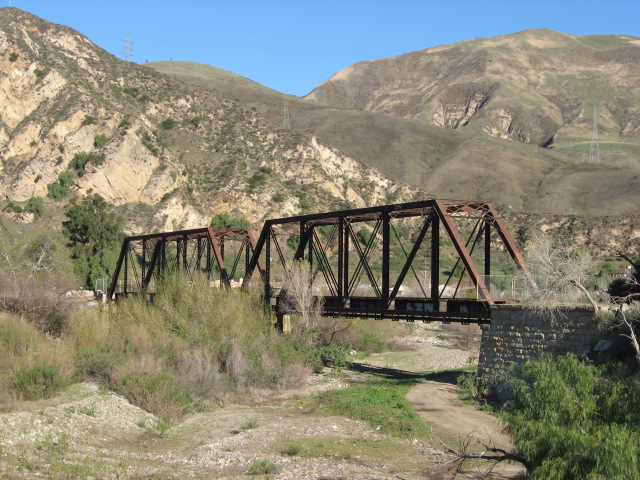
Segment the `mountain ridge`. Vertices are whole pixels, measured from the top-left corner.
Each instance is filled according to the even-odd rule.
[[[293,133],[275,127],[253,111],[214,91],[199,89],[144,67],[117,59],[72,29],[55,25],[20,10],[11,8],[0,10],[0,105],[0,139],[4,146],[0,152],[0,195],[11,201],[25,201],[32,196],[45,197],[62,176],[72,174],[71,195],[96,192],[115,205],[141,202],[155,207],[154,220],[142,228],[188,228],[208,223],[214,214],[225,211],[259,222],[267,216],[298,213],[342,206],[361,206],[392,200],[405,201],[417,194],[415,189],[391,181],[371,167],[360,164],[312,136]]]

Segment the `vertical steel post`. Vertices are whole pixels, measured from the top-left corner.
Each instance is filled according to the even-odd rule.
[[[338,224],[338,249],[337,253],[338,259],[338,272],[337,279],[338,297],[338,301],[339,305],[343,305],[344,299],[343,276],[342,274],[344,266],[344,256],[343,252],[344,244],[344,217],[340,216]]]
[[[127,251],[124,258],[124,290],[125,296],[128,292],[129,294],[127,286],[128,282],[128,260],[129,254],[128,256],[129,250],[129,244],[127,244]]]
[[[389,298],[390,260],[390,217],[388,212],[383,212],[382,217],[382,270],[381,293],[382,306],[386,306]]]
[[[188,273],[188,258],[187,254],[188,242],[187,236],[185,234],[183,241],[183,253],[182,251],[183,257],[183,268],[185,273]]]
[[[270,306],[270,281],[271,259],[271,240],[272,228],[273,227],[269,226],[265,242],[265,253],[266,257],[265,260],[265,282],[264,287],[265,303]]]
[[[344,290],[345,302],[349,296],[349,247],[349,230],[351,227],[349,223],[345,222],[344,235],[344,240],[343,247],[344,251],[343,272],[343,286]]]
[[[313,255],[314,253],[313,234],[314,227],[315,226],[311,225],[308,230],[308,259],[310,271],[313,272]]]
[[[245,237],[243,241],[245,245],[245,269],[244,276],[245,276],[249,269],[250,262],[252,253],[251,250],[251,244],[248,238],[249,237]]]
[[[206,241],[206,270],[208,273],[208,280],[211,280],[212,276],[211,252],[211,246],[209,241]]]
[[[439,287],[440,275],[439,254],[440,232],[440,223],[438,215],[434,212],[432,213],[431,228],[431,273],[431,296],[434,300],[438,300],[440,296]],[[437,310],[437,304],[436,306],[436,312]]]
[[[142,251],[141,274],[141,279],[143,283],[142,283],[141,287],[143,291],[146,289],[146,284],[144,283],[146,278],[146,273],[147,251],[147,244],[146,239],[142,239]]]
[[[491,276],[491,225],[489,221],[485,220],[485,241],[484,264],[484,276]]]

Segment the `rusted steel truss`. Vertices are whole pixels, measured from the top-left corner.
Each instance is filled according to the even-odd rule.
[[[280,308],[277,288],[286,289],[286,272],[292,260],[307,260],[316,274],[318,295],[324,297],[324,314],[329,316],[451,321],[466,323],[484,323],[488,321],[490,305],[507,301],[494,298],[484,279],[491,275],[493,249],[497,249],[508,257],[518,270],[527,270],[522,257],[497,213],[488,202],[438,200],[424,201],[267,220],[258,239],[244,279],[245,288],[251,283],[255,268],[261,269],[265,301]],[[401,295],[405,280],[409,279],[418,286],[419,294],[410,296]],[[397,228],[403,228],[412,236],[410,241],[395,233]],[[448,260],[448,272],[441,266],[444,254]],[[465,277],[472,287],[462,288]],[[368,234],[362,235],[362,227],[367,228]],[[283,240],[288,243],[287,249],[281,244]],[[282,281],[273,281],[277,274]],[[452,256],[457,258],[452,268]]]
[[[196,229],[128,237],[124,240],[107,298],[111,299],[123,295],[154,292],[157,278],[170,271],[181,271],[191,278],[195,275],[205,275],[212,280],[218,280],[221,286],[229,286],[232,279],[238,275],[243,262],[245,273],[255,250],[255,242],[251,232],[245,229],[223,228],[211,227]],[[233,244],[234,248],[229,266],[225,262],[225,245]],[[256,263],[258,270],[263,271],[262,261]],[[230,257],[228,250],[226,258]]]

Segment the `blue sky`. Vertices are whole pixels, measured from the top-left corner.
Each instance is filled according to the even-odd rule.
[[[133,43],[132,60],[139,63],[174,59],[204,63],[228,70],[285,93],[303,95],[340,70],[356,62],[397,55],[438,45],[445,45],[476,37],[488,37],[507,34],[531,28],[547,28],[575,35],[618,34],[640,36],[640,0],[581,1],[567,0],[454,1],[440,0],[341,0],[310,1],[248,0],[0,0],[0,6],[13,6],[30,12],[49,21],[74,28],[111,53],[122,58],[124,38],[129,37]]]

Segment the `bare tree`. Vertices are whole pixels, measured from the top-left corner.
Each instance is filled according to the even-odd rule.
[[[308,329],[316,327],[322,311],[322,301],[318,297],[314,296],[313,287],[313,282],[314,276],[311,267],[308,262],[301,260],[297,260],[288,265],[285,277],[285,281],[281,295],[282,299],[281,303],[284,314],[292,314],[300,316],[304,327]]]
[[[528,283],[531,289],[529,293],[531,302],[534,308],[546,313],[550,313],[567,300],[572,300],[581,295],[587,298],[593,309],[597,312],[598,306],[594,294],[586,287],[587,280],[595,274],[596,264],[591,254],[585,249],[576,249],[554,245],[547,236],[539,236],[530,243],[526,251],[527,255],[527,264],[530,271],[527,275]]]
[[[636,278],[632,276],[621,284],[619,282],[613,289],[614,282],[610,286],[610,301],[618,305],[618,307],[615,312],[612,328],[621,328],[629,333],[623,333],[622,335],[630,340],[633,349],[635,354],[636,366],[640,368],[640,340],[635,330],[640,320],[640,306],[635,303],[640,297],[640,284]]]
[[[456,445],[452,446],[441,439],[432,437],[432,443],[437,445],[436,449],[434,453],[444,459],[437,465],[436,469],[440,470],[444,470],[450,473],[452,478],[456,478],[458,473],[470,463],[473,463],[482,473],[480,478],[495,478],[494,469],[503,462],[513,462],[521,464],[524,469],[531,469],[529,463],[522,457],[512,452],[491,445],[491,441],[486,443],[478,439],[473,432],[459,438]]]
[[[64,255],[64,250],[56,240],[49,234],[39,234],[29,240],[18,242],[0,233],[0,308],[20,314],[24,318],[33,320],[43,315],[48,315],[55,311],[61,312],[63,308],[61,294],[70,286],[70,276],[66,274],[70,269],[69,261]]]

